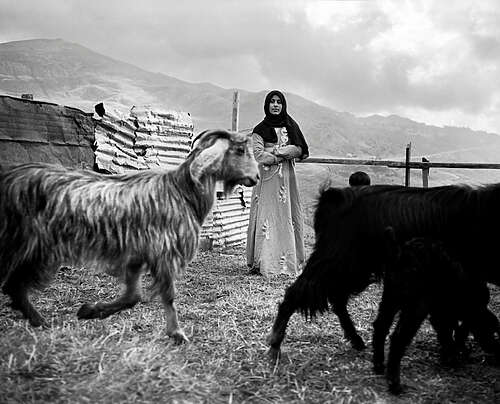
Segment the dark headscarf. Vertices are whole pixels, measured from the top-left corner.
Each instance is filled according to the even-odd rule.
[[[290,144],[300,146],[302,150],[302,154],[300,159],[306,159],[309,155],[308,146],[299,126],[287,112],[287,106],[285,97],[279,90],[273,90],[266,95],[264,105],[265,116],[262,122],[261,122],[253,129],[253,133],[259,134],[263,138],[264,142],[273,143],[277,143],[278,139],[274,128],[286,127],[288,134]],[[275,95],[279,96],[282,102],[282,109],[279,115],[271,114],[269,107],[271,99]]]

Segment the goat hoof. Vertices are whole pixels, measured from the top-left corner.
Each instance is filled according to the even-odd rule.
[[[373,365],[373,370],[375,374],[380,375],[384,374],[385,369],[385,365],[382,363],[378,363]]]
[[[96,309],[95,305],[90,304],[86,303],[81,306],[77,313],[78,320],[79,319],[91,319],[99,317],[99,313]]]
[[[265,340],[267,344],[271,346],[273,345],[273,341],[277,340],[276,339],[276,336],[275,338],[274,333],[272,333],[268,335]]]
[[[400,395],[403,391],[404,390],[401,384],[397,382],[388,382],[388,388],[390,393],[396,395]]]
[[[182,330],[177,330],[172,333],[168,335],[172,338],[173,338],[174,342],[176,345],[180,345],[185,343],[189,343],[189,339],[186,336]]]
[[[367,348],[363,340],[360,336],[357,336],[351,339],[351,344],[354,349],[358,351],[361,351]]]
[[[31,314],[28,319],[29,322],[32,327],[36,327],[49,328],[49,325],[42,316],[37,313],[33,314]]]
[[[267,353],[268,358],[271,366],[275,366],[278,362],[280,354],[280,350],[281,349],[277,348],[270,347]]]
[[[441,366],[445,367],[446,368],[455,368],[459,367],[460,363],[459,355],[456,353],[448,353],[446,354],[441,354],[440,360]]]

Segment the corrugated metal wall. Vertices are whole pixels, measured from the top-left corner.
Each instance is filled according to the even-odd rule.
[[[111,113],[107,112],[102,118],[97,120],[95,139],[96,139],[96,163],[99,169],[113,173],[119,173],[130,170],[153,168],[175,168],[184,161],[190,149],[191,140],[193,136],[193,123],[189,114],[175,111],[160,111],[144,108],[132,107],[128,114]]]
[[[184,112],[154,110],[150,108],[133,107],[126,114],[108,111],[101,117],[73,108],[45,102],[41,102],[0,95],[0,164],[13,164],[29,162],[43,162],[56,163],[69,167],[95,169],[110,173],[122,173],[126,171],[159,168],[173,169],[183,162],[189,152],[194,129],[191,116]],[[251,193],[251,188],[239,187],[229,196],[223,197],[221,184],[217,189],[217,193],[212,211],[205,220],[200,237],[210,240],[213,247],[222,249],[245,243],[248,224]]]
[[[107,112],[102,118],[98,119],[95,132],[96,146],[95,154],[97,167],[101,170],[112,173],[120,173],[130,170],[138,170],[158,167],[173,169],[183,162],[190,150],[191,140],[193,136],[193,123],[189,114],[175,111],[159,111],[146,108],[133,107],[128,114],[111,113]],[[251,189],[244,187],[238,187],[230,196],[223,197],[222,192],[218,191],[212,211],[206,219],[202,227],[201,236],[210,240],[213,247],[222,249],[245,243],[248,225]],[[219,185],[217,189],[223,189]]]
[[[230,247],[246,243],[247,230],[249,221],[249,215],[252,189],[245,187],[237,187],[233,193],[226,198],[218,197],[214,205],[212,223],[212,236],[214,246],[222,248]]]

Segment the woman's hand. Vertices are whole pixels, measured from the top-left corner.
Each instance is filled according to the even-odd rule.
[[[288,160],[300,157],[301,153],[301,148],[297,146],[293,145],[288,145],[280,147],[275,147],[275,151],[272,153],[278,157],[280,157],[284,160]]]
[[[275,147],[274,145],[272,152],[274,155],[283,159],[283,158],[287,156],[285,156],[283,155],[280,147],[276,145]]]
[[[277,145],[274,146],[269,148],[268,147],[269,152],[275,156],[276,158],[276,163],[274,164],[278,164],[284,161],[285,160],[285,156],[283,156],[280,152],[280,147]]]

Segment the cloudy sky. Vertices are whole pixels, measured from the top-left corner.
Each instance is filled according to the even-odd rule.
[[[191,82],[209,82],[227,88],[238,88],[254,91],[276,88],[295,93],[339,111],[348,111],[357,115],[382,114],[397,114],[429,124],[463,126],[500,133],[500,0],[395,1],[273,0],[85,0],[0,0],[0,42],[37,38],[58,38],[77,43],[117,59],[132,63],[149,71],[160,72]]]

